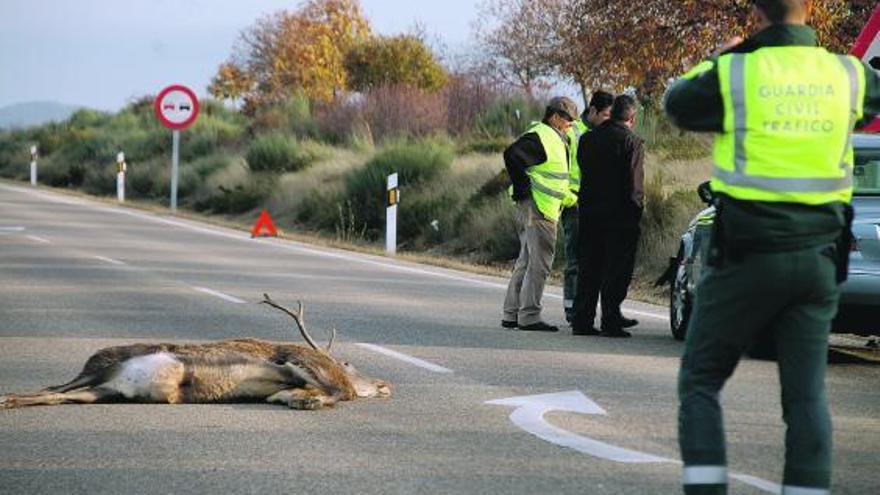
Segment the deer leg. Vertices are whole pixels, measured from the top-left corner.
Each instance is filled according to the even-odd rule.
[[[97,387],[95,388],[85,388],[68,392],[44,392],[32,394],[22,394],[24,395],[11,394],[0,398],[0,408],[4,408],[8,409],[22,407],[46,405],[57,405],[69,403],[87,404],[97,402],[118,395],[117,391],[110,389]]]
[[[319,389],[310,386],[303,388],[293,388],[280,391],[270,396],[266,400],[270,403],[278,403],[286,405],[292,409],[305,410],[314,410],[329,406],[333,406],[338,400],[336,397],[328,395]]]
[[[93,375],[81,375],[67,383],[60,385],[46,387],[42,392],[66,392],[75,389],[91,385],[97,380]]]

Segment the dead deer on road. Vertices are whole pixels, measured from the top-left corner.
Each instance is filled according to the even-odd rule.
[[[200,403],[264,401],[283,404],[295,409],[318,409],[358,398],[389,397],[391,392],[389,383],[362,374],[351,365],[331,356],[330,351],[335,335],[335,329],[326,350],[318,346],[309,334],[304,323],[304,310],[301,301],[297,314],[276,303],[265,293],[263,302],[292,316],[309,347],[293,344],[281,344],[255,339],[239,339],[200,344],[136,344],[101,349],[89,358],[80,374],[68,383],[49,387],[36,393],[0,395],[0,408],[123,401],[142,403]]]

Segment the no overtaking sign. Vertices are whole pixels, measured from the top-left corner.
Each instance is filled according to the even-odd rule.
[[[193,91],[186,87],[181,85],[172,85],[162,90],[155,99],[154,106],[156,116],[163,125],[174,130],[183,130],[190,126],[197,118],[199,111],[199,105],[198,100]]]

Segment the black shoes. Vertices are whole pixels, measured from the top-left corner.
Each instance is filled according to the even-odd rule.
[[[517,329],[527,331],[557,332],[559,328],[541,321],[533,324],[520,326],[517,321],[511,321],[502,319],[501,326],[506,329]]]
[[[629,338],[633,335],[619,327],[617,328],[603,328],[599,334],[600,336],[612,338]]]
[[[639,324],[638,320],[624,317],[621,317],[621,318],[618,323],[618,325],[622,328],[630,328],[635,326]]]
[[[599,330],[594,327],[584,328],[580,328],[572,327],[572,335],[579,336],[596,336],[602,334]]]
[[[558,332],[559,328],[541,321],[533,324],[527,325],[520,325],[519,329],[523,331],[535,331],[554,332]]]

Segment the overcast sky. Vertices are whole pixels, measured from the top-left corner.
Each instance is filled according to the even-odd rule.
[[[172,82],[188,85],[201,97],[220,63],[226,60],[239,33],[265,14],[285,9],[293,10],[301,3],[297,0],[0,0],[0,106],[31,101],[52,101],[116,111],[133,97],[155,93]],[[375,31],[385,35],[408,31],[417,21],[454,51],[471,42],[471,24],[476,16],[478,0],[361,0],[362,6]]]

